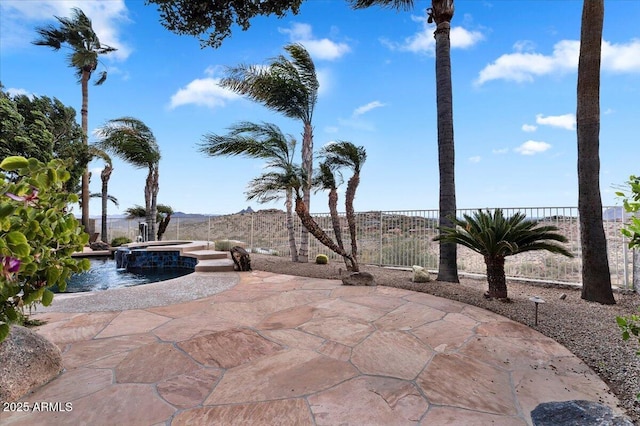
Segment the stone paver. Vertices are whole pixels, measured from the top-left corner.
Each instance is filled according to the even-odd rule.
[[[481,309],[429,295],[389,287],[344,287],[339,281],[294,277],[258,271],[240,274],[238,284],[213,296],[166,306],[108,312],[76,313],[55,312],[55,302],[47,312],[34,316],[49,321],[37,331],[62,348],[65,370],[59,377],[24,398],[22,402],[40,403],[38,412],[0,412],[0,424],[5,425],[248,425],[524,425],[531,424],[530,411],[542,402],[582,399],[604,403],[618,412],[617,400],[595,373],[558,343],[527,327]],[[42,402],[52,403],[48,411],[41,410]]]

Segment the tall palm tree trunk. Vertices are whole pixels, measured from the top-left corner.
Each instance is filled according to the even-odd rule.
[[[108,243],[107,232],[107,214],[108,192],[108,183],[113,169],[111,165],[106,164],[104,168],[101,173],[101,179],[102,183],[101,192],[101,206],[102,212],[101,219],[101,241]]]
[[[151,205],[152,191],[152,186],[153,172],[150,166],[150,168],[146,180],[144,191],[145,195],[145,221],[147,225],[147,234],[145,237],[147,241],[151,241],[152,239],[151,225],[152,217]]]
[[[304,202],[307,208],[310,208],[311,182],[311,177],[313,173],[313,129],[310,123],[305,123],[304,128],[302,150],[302,167],[307,177],[306,182],[303,188],[303,194]],[[309,230],[304,226],[301,231],[299,258],[299,262],[307,263],[308,261]]]
[[[286,225],[287,229],[292,262],[298,262],[298,254],[296,244],[292,210],[293,208],[293,190],[290,188],[286,190],[286,198],[285,202],[286,212]]]
[[[437,27],[434,33],[436,44],[435,50],[437,109],[438,149],[440,181],[439,198],[439,227],[449,227],[453,225],[450,217],[456,216],[455,176],[455,160],[453,118],[450,46],[450,22],[446,19],[440,22],[441,16],[435,7],[436,0],[433,0]],[[437,280],[449,282],[459,282],[457,267],[457,247],[455,243],[448,243],[440,241],[439,267]]]
[[[357,259],[357,233],[355,215],[354,207],[353,205],[357,188],[359,184],[359,173],[354,173],[348,182],[345,197],[345,206],[346,214],[351,241],[351,255],[353,259]]]
[[[295,210],[303,225],[319,242],[339,255],[349,260],[351,267],[350,269],[354,272],[358,272],[359,268],[356,260],[333,242],[329,237],[313,219],[309,213],[307,208],[302,198],[300,197],[296,197]]]
[[[148,227],[147,229],[148,233],[148,241],[154,241],[156,238],[157,225],[156,227],[157,209],[157,196],[159,189],[159,172],[157,164],[150,167],[149,174],[147,178],[147,184],[145,188],[145,199],[147,216],[146,219]]]
[[[578,201],[582,255],[582,298],[604,304],[615,304],[611,286],[610,272],[607,256],[607,245],[603,225],[601,196],[599,177],[600,171],[599,148],[600,114],[600,80],[601,46],[604,16],[604,0],[584,0],[583,8],[578,73],[577,98],[578,187],[579,194]]]
[[[81,109],[81,125],[83,133],[83,142],[85,146],[88,146],[88,82],[92,73],[83,69],[81,77],[82,104]],[[89,174],[88,163],[82,175],[81,194],[81,211],[82,216],[81,221],[85,232],[90,232],[89,225]]]
[[[337,211],[338,197],[337,189],[331,188],[329,193],[328,200],[329,209],[332,223],[332,226],[337,245],[344,250],[344,244],[342,238],[342,234],[340,218]],[[348,268],[350,267],[349,260],[343,257],[346,267]]]
[[[505,258],[500,256],[494,257],[485,256],[484,258],[487,269],[487,278],[489,291],[488,292],[488,296],[492,298],[505,299],[507,298],[507,291],[505,271],[504,264],[505,266]]]

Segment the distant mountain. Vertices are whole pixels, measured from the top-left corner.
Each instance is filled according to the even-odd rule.
[[[211,216],[217,216],[215,215],[209,215],[193,213],[186,213],[178,211],[179,212],[175,212],[172,214],[172,218],[205,218]]]
[[[620,206],[613,207],[606,209],[603,213],[603,221],[620,221],[623,217],[626,219],[632,216],[630,213],[626,213],[621,205]]]
[[[250,206],[238,212],[237,214],[252,213],[254,213],[254,211]]]

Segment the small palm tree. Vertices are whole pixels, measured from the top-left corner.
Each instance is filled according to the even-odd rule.
[[[487,278],[489,289],[487,296],[491,298],[507,299],[507,289],[504,265],[506,257],[520,253],[530,251],[544,250],[569,257],[574,257],[567,249],[555,242],[563,243],[567,241],[565,237],[557,232],[558,228],[554,226],[542,226],[536,221],[526,219],[524,213],[517,213],[509,218],[505,218],[501,209],[497,209],[492,212],[479,210],[471,215],[463,214],[464,220],[450,218],[456,227],[443,227],[440,234],[433,240],[460,244],[484,256],[487,272]]]
[[[171,219],[171,216],[174,212],[171,206],[161,204],[157,204],[157,211],[156,222],[158,223],[157,240],[161,241]],[[128,219],[147,219],[147,214],[146,209],[142,206],[136,205],[125,210],[127,220]]]
[[[151,130],[140,120],[130,117],[123,117],[108,121],[105,125],[97,130],[97,134],[100,139],[97,146],[104,150],[112,153],[137,168],[147,168],[148,172],[145,185],[145,203],[146,221],[148,225],[148,231],[147,240],[151,241],[155,240],[156,236],[157,196],[159,189],[159,163],[161,156],[158,144]]]
[[[313,175],[313,137],[312,118],[318,95],[319,84],[314,63],[306,49],[301,44],[291,44],[284,47],[291,57],[291,59],[281,55],[271,60],[267,66],[253,65],[241,65],[228,69],[227,77],[221,80],[220,85],[259,103],[272,110],[281,113],[287,117],[302,121],[304,127],[302,147],[302,167],[308,177]],[[308,262],[308,233],[303,229],[300,248],[300,261]],[[305,185],[303,189],[305,204],[309,206],[311,188],[310,179]]]
[[[355,215],[355,211],[353,205],[358,185],[359,187],[361,169],[365,162],[367,156],[364,147],[355,145],[347,141],[338,141],[327,145],[320,151],[320,155],[325,158],[325,162],[330,169],[338,169],[344,167],[351,169],[353,174],[347,183],[347,187],[345,197],[345,208],[351,241],[351,255],[355,262],[357,262],[357,232]]]
[[[256,199],[260,204],[281,199],[284,193],[285,200],[287,228],[292,261],[298,262],[298,254],[295,239],[292,208],[293,202],[293,187],[297,185],[299,173],[293,159],[297,142],[291,135],[285,136],[277,125],[269,123],[261,123],[241,122],[231,127],[229,134],[223,136],[212,134],[205,135],[205,139],[200,147],[200,151],[209,156],[227,156],[240,155],[268,161],[266,167],[269,171],[250,181],[246,194],[248,200]]]
[[[93,145],[89,147],[89,152],[92,156],[101,158],[104,162],[104,167],[101,173],[101,218],[101,240],[106,243],[108,242],[107,235],[107,205],[109,200],[108,185],[113,169],[112,158],[104,151]],[[117,199],[114,204],[118,206]]]
[[[344,245],[342,237],[342,228],[337,208],[338,200],[338,194],[337,189],[339,185],[336,179],[336,174],[328,163],[325,161],[320,164],[313,181],[312,186],[316,188],[316,192],[323,190],[329,190],[328,203],[333,230],[337,245],[344,250]],[[349,267],[348,259],[344,258],[346,266]]]
[[[80,83],[82,92],[81,123],[84,138],[83,143],[88,146],[88,83],[93,73],[97,68],[99,56],[118,50],[109,46],[102,44],[93,29],[91,21],[80,8],[73,8],[72,18],[56,17],[61,27],[57,28],[52,25],[36,28],[36,32],[41,36],[32,43],[36,45],[49,47],[57,51],[65,44],[73,51],[68,57],[70,66],[75,69]],[[88,230],[89,218],[89,179],[88,170],[85,171],[82,178],[82,193],[81,202],[83,227]],[[107,79],[107,73],[103,70],[94,85],[101,85]]]

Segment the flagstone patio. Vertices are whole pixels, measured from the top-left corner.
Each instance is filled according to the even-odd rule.
[[[66,369],[60,376],[22,400],[29,403],[60,403],[54,411],[0,413],[2,425],[354,425],[458,425],[531,425],[530,412],[541,402],[584,399],[604,403],[619,412],[617,401],[604,382],[581,361],[558,343],[523,325],[479,308],[425,294],[387,287],[344,287],[340,281],[295,277],[257,271],[239,274],[239,283],[212,296],[171,305],[101,312],[55,312],[56,307],[33,318],[49,321],[37,330],[61,348]],[[87,304],[77,302],[84,311]]]

